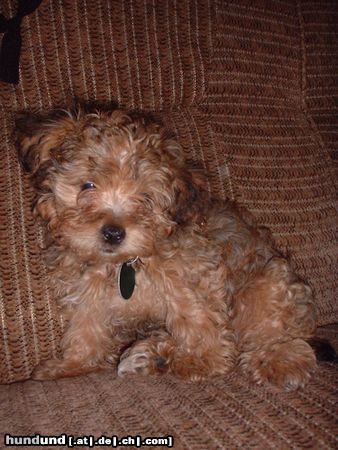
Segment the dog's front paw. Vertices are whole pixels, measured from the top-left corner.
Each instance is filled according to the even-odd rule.
[[[129,349],[122,355],[121,360],[118,366],[118,376],[122,377],[129,374],[151,375],[152,374],[161,374],[167,371],[168,364],[166,359],[157,355],[153,353],[142,344]]]
[[[136,353],[129,356],[122,360],[118,366],[118,376],[122,377],[129,374],[140,374],[145,375],[149,374],[149,361],[147,355],[140,353],[141,354]]]
[[[250,356],[243,354],[241,357],[241,365],[250,372],[253,377],[259,384],[267,381],[272,384],[278,387],[289,391],[304,387],[309,380],[316,367],[316,361],[314,353],[309,345],[300,338],[289,343],[284,343],[279,345],[275,345],[270,351],[257,352]]]
[[[296,362],[287,362],[287,363],[274,360],[275,361],[261,361],[257,368],[252,373],[256,382],[261,383],[266,381],[278,387],[287,391],[292,391],[305,386],[310,378],[314,367],[311,364],[301,365]]]

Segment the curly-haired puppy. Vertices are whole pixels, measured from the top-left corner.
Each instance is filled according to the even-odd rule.
[[[141,115],[117,109],[111,112],[50,114],[43,117],[32,115],[19,117],[17,121],[17,141],[23,166],[29,172],[38,194],[35,210],[46,223],[53,241],[48,250],[48,262],[57,294],[68,324],[62,343],[62,358],[43,361],[33,372],[32,377],[39,380],[78,375],[116,364],[119,376],[134,373],[147,375],[169,373],[179,377],[194,380],[226,373],[237,363],[258,382],[267,381],[290,390],[304,385],[316,365],[315,353],[306,341],[315,331],[315,317],[310,288],[294,274],[288,263],[273,247],[265,230],[256,226],[249,215],[230,202],[210,201],[203,187],[203,180],[199,172],[186,167],[179,144],[158,124]]]

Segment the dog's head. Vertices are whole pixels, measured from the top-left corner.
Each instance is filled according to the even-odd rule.
[[[181,149],[175,140],[169,136],[162,126],[142,115],[119,110],[109,112],[86,113],[79,111],[75,114],[64,112],[41,116],[23,114],[18,117],[16,123],[16,133],[20,160],[25,170],[29,172],[38,194],[35,210],[46,222],[54,238],[61,246],[72,250],[85,259],[101,258],[119,261],[139,256],[150,256],[156,247],[157,242],[169,236],[179,224],[192,219],[202,182],[198,172],[186,169]]]

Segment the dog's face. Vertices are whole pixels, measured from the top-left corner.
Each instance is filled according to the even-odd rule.
[[[21,162],[30,175],[38,193],[35,211],[46,221],[55,240],[62,246],[72,250],[85,260],[101,258],[117,261],[127,260],[136,256],[150,256],[159,240],[165,239],[186,214],[197,195],[199,180],[195,173],[188,172],[185,168],[181,150],[177,143],[167,135],[161,126],[141,116],[133,115],[121,110],[116,110],[110,113],[87,114],[79,112],[74,115],[64,113],[42,117],[22,115],[17,119],[17,140]]]

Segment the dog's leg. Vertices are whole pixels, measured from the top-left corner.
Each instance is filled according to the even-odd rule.
[[[170,373],[181,378],[197,381],[212,375],[223,374],[227,372],[233,367],[235,359],[235,344],[231,333],[225,330],[221,332],[212,327],[209,333],[205,328],[200,329],[197,323],[192,323],[190,331],[186,319],[183,325],[176,317],[176,323],[170,333],[164,330],[154,332],[151,336],[146,339],[138,341],[123,354],[118,368],[119,376],[134,373],[146,375]]]
[[[62,377],[68,377],[75,376],[99,370],[109,366],[105,358],[111,350],[112,343],[111,336],[111,329],[104,325],[104,318],[99,316],[100,310],[93,304],[83,302],[77,305],[69,314],[69,325],[61,342],[62,352],[62,359],[51,359],[43,361],[35,368],[31,376],[33,379],[40,380],[54,379]]]
[[[315,315],[310,288],[294,275],[286,260],[279,258],[272,258],[267,264],[262,272],[250,281],[236,296],[234,305],[232,322],[240,353],[240,365],[258,382],[268,381],[280,387],[290,390],[303,386],[308,380],[316,365],[316,360],[313,350],[306,341],[315,331]]]
[[[195,298],[196,292],[191,292],[190,299],[187,291],[184,301],[177,298],[177,303],[172,298],[171,306],[168,315],[168,321],[167,325],[176,342],[174,355],[170,367],[170,372],[179,377],[194,380],[203,379],[213,375],[225,374],[233,368],[236,358],[236,349],[233,334],[228,327],[228,319],[225,300],[223,298],[219,305],[219,310],[211,310],[209,305],[220,300],[219,296],[214,293],[209,292],[210,298],[207,300],[196,302]]]
[[[169,364],[172,359],[173,351],[175,347],[175,343],[172,337],[164,330],[156,330],[151,335],[144,339],[137,341],[122,354],[118,369],[118,375],[121,376],[132,373],[142,374],[144,375],[165,373],[168,372]]]

